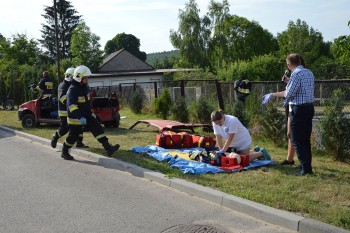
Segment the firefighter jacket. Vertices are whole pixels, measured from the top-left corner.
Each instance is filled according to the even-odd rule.
[[[58,99],[59,97],[58,105],[58,109],[59,117],[67,117],[67,107],[66,103],[67,101],[66,94],[70,85],[71,85],[71,82],[64,80],[65,81],[61,82],[58,88]]]
[[[86,118],[87,120],[94,116],[91,110],[91,108],[87,95],[87,88],[74,80],[73,80],[69,88],[68,89],[66,96],[67,100],[67,118],[68,124],[73,125],[82,125],[80,121],[82,117]]]
[[[53,82],[51,78],[49,77],[45,77],[43,78],[42,78],[38,85],[39,89],[43,91],[42,95],[52,95],[53,93]]]

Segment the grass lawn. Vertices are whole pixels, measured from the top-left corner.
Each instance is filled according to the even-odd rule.
[[[159,162],[150,157],[133,153],[129,151],[132,147],[155,144],[155,138],[158,131],[153,126],[148,127],[144,124],[140,124],[130,131],[130,126],[140,119],[158,119],[154,116],[148,115],[135,115],[128,109],[123,109],[120,113],[123,118],[118,129],[104,129],[111,143],[119,143],[122,147],[114,154],[115,158],[138,165],[142,167],[161,172],[169,177],[177,177],[237,196],[264,204],[275,208],[287,210],[291,212],[349,230],[350,230],[350,164],[335,162],[328,156],[321,153],[313,152],[314,176],[297,177],[293,176],[298,170],[296,166],[288,166],[272,165],[267,167],[235,173],[198,175],[184,174],[178,170],[170,168],[166,162]],[[0,110],[0,125],[49,139],[58,127],[43,125],[34,129],[23,129],[15,111],[4,111]],[[268,144],[254,141],[254,145],[267,148],[273,160],[280,162],[285,159],[287,153],[286,149],[276,148]],[[88,131],[84,136],[84,142],[90,146],[89,150],[99,154],[105,155],[102,147]],[[59,141],[63,143],[64,138]]]

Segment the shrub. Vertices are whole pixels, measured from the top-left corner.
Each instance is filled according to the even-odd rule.
[[[159,98],[155,99],[154,103],[154,107],[153,109],[155,114],[163,119],[167,119],[169,115],[170,111],[170,108],[172,104],[171,96],[169,90],[166,88],[164,88],[162,94]]]
[[[249,124],[249,118],[247,113],[246,110],[245,106],[245,102],[237,100],[234,102],[233,109],[233,115],[237,117],[244,126],[248,128]]]
[[[142,109],[144,104],[144,98],[143,94],[142,89],[137,89],[132,96],[130,103],[130,107],[132,112],[136,114],[140,114],[142,113]]]
[[[212,105],[209,99],[205,97],[201,97],[197,102],[192,102],[190,106],[190,114],[193,122],[205,124],[211,124],[211,119],[210,117],[212,112],[216,109],[213,104]]]
[[[184,98],[182,96],[181,98],[175,99],[172,106],[171,105],[170,112],[171,112],[174,119],[175,120],[185,123],[189,122],[189,111],[187,107],[187,105]]]
[[[278,111],[278,110],[275,105],[268,104],[267,106],[266,104],[266,109],[261,115],[261,117],[259,121],[261,127],[259,132],[261,137],[266,140],[272,143],[276,146],[280,147],[284,145],[285,144],[285,140],[284,139],[286,135],[286,120],[284,115]]]
[[[345,118],[343,110],[345,105],[344,100],[344,92],[340,90],[335,90],[332,95],[330,99],[326,102],[326,106],[324,111],[324,115],[320,122],[319,126],[321,127],[322,132],[321,140],[326,152],[332,156],[334,160],[343,161],[349,160],[350,140],[350,120]]]

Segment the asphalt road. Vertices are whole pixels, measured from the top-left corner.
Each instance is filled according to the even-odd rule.
[[[149,233],[166,232],[219,232],[288,233],[295,232],[262,221],[196,197],[177,191],[173,189],[124,172],[99,166],[93,162],[77,157],[76,161],[66,161],[60,158],[60,153],[49,147],[15,136],[11,133],[0,130],[0,233],[28,233],[81,232],[85,233],[110,232],[145,232]]]

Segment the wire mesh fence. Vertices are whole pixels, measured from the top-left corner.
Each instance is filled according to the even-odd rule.
[[[150,104],[156,98],[160,96],[165,88],[169,89],[172,99],[184,97],[188,106],[194,101],[197,101],[201,98],[205,98],[212,101],[217,104],[217,107],[223,109],[228,107],[232,107],[237,99],[237,94],[234,89],[234,82],[220,82],[217,80],[178,80],[176,81],[142,82],[136,83],[122,83],[116,86],[102,87],[93,87],[97,92],[97,96],[105,97],[112,92],[116,92],[119,98],[129,103],[136,90],[141,90],[143,94],[145,104]],[[340,89],[345,93],[345,105],[344,112],[350,119],[350,80],[316,80],[314,93],[315,99],[315,108],[316,116],[322,116],[324,108],[328,100],[332,95],[333,91]],[[273,82],[251,82],[252,84],[251,94],[246,98],[254,98],[251,96],[256,96],[256,101],[261,101],[263,95],[273,92],[277,92],[285,90],[285,84],[282,82],[275,81]],[[282,107],[283,103],[283,98],[274,98],[271,101]]]

